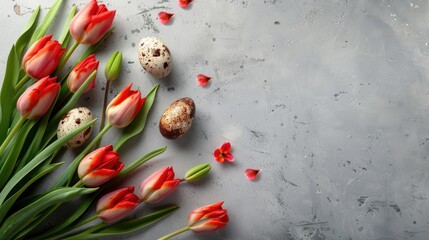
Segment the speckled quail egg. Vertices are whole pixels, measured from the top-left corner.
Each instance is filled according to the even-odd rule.
[[[172,61],[171,54],[169,50],[165,44],[160,40],[156,38],[152,37],[146,37],[140,40],[138,47],[138,55],[141,66],[151,75],[156,78],[163,78],[167,76],[171,72],[172,68]]]
[[[186,133],[190,128],[192,124],[194,118],[195,112],[195,105],[194,101],[190,98],[181,98],[170,105],[163,113],[160,120],[159,124],[159,128],[162,135],[163,136],[168,139],[176,139],[180,137]]]
[[[93,116],[91,112],[88,108],[83,107],[79,107],[71,110],[62,118],[58,126],[57,131],[57,137],[59,138],[64,136],[77,128],[83,124],[93,120]],[[89,127],[65,143],[65,146],[69,148],[76,148],[80,146],[87,141],[92,131],[92,127]]]

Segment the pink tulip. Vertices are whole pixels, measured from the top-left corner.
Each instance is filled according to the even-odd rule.
[[[108,145],[97,149],[87,155],[80,163],[78,169],[78,173],[79,177],[85,186],[92,187],[96,187],[108,181],[114,177],[120,172],[124,165],[119,159],[117,152],[113,151],[113,145]]]
[[[24,56],[22,62],[22,66],[27,75],[35,79],[40,79],[49,75],[55,70],[65,50],[61,48],[61,44],[57,41],[52,39],[52,34],[47,36],[43,37],[32,45],[27,51]]]
[[[92,73],[93,71],[97,70],[99,65],[99,61],[96,60],[94,53],[83,60],[74,67],[70,73],[67,79],[67,85],[70,91],[70,92],[75,93],[79,88]],[[94,88],[95,86],[95,76],[88,86],[84,91],[85,93]]]
[[[88,45],[92,45],[98,42],[102,38],[112,25],[115,15],[115,11],[109,11],[104,4],[98,5],[96,0],[91,0],[84,8],[79,11],[73,19],[70,25],[70,34],[78,43]]]
[[[47,76],[38,81],[29,87],[19,98],[17,102],[17,108],[20,113],[24,118],[29,119],[37,119],[41,117],[48,111],[55,99],[60,89],[60,84],[56,83],[57,77],[51,78]]]
[[[138,114],[142,107],[145,101],[145,98],[141,98],[141,93],[137,90],[131,90],[132,83],[130,84],[122,90],[110,103],[107,107],[106,112],[106,117],[109,123],[113,126],[118,128],[122,128],[128,126]]]
[[[134,187],[121,188],[115,191],[109,193],[105,195],[97,201],[96,211],[99,218],[108,223],[116,221],[122,218],[132,211],[138,206],[139,202],[139,198],[134,193]]]
[[[140,188],[140,192],[141,200],[145,202],[151,203],[155,203],[160,201],[167,197],[171,193],[175,190],[180,182],[180,179],[174,179],[174,172],[171,166],[159,170],[151,175],[142,182]]]
[[[204,206],[196,209],[191,212],[188,218],[189,227],[193,232],[202,233],[214,231],[219,229],[225,226],[229,222],[229,218],[227,214],[227,210],[222,208],[223,201],[215,204]]]

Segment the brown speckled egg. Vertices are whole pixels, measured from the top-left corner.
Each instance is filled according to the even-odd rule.
[[[75,108],[69,111],[61,120],[58,126],[57,131],[57,137],[59,138],[64,136],[77,128],[83,124],[93,120],[93,116],[91,112],[88,108],[82,107],[78,107],[80,108]],[[76,148],[80,146],[87,141],[92,131],[92,127],[90,127],[85,130],[81,132],[73,138],[66,142],[65,146],[69,148]]]
[[[161,133],[165,138],[170,139],[176,139],[182,136],[188,131],[192,124],[194,118],[195,112],[195,106],[194,101],[190,98],[181,98],[170,105],[163,113],[160,120],[159,124],[159,128]]]
[[[171,72],[172,66],[172,60],[170,51],[162,41],[156,38],[152,37],[147,37],[140,40],[138,47],[138,55],[141,66],[151,75],[156,78],[162,78],[167,76]]]

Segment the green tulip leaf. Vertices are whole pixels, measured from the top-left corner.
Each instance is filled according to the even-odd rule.
[[[38,5],[36,9],[33,12],[27,24],[24,29],[25,29],[21,35],[18,39],[16,43],[16,48],[17,54],[20,58],[21,57],[24,49],[29,42],[37,26],[37,22],[40,10],[40,5]]]
[[[7,157],[0,170],[0,189],[2,189],[9,179],[10,176],[13,171],[14,168],[20,154],[25,141],[27,136],[34,125],[35,125],[36,121],[34,120],[30,120],[25,123],[23,127],[19,130],[18,134],[16,135],[14,139],[15,141],[11,143],[12,148]]]
[[[175,206],[170,206],[139,218],[127,221],[114,223],[115,224],[108,225],[100,230],[96,231],[96,233],[102,233],[107,235],[122,234],[129,233],[140,229],[156,222],[164,218],[172,213],[180,207],[173,205]]]
[[[65,233],[69,230],[73,228],[78,222],[77,220],[81,218],[82,218],[83,215],[89,208],[94,201],[97,195],[96,194],[92,194],[92,195],[85,196],[84,198],[79,204],[73,211],[72,215],[68,216],[67,218],[63,219],[59,225],[51,227],[40,235],[34,237],[33,240],[42,240],[46,239],[55,235],[61,235]]]
[[[77,62],[79,63],[80,62],[87,57],[92,54],[95,53],[98,48],[104,41],[105,40],[111,35],[115,28],[116,27],[113,27],[106,32],[106,33],[97,43],[90,46],[89,46],[81,56]]]
[[[70,35],[69,30],[70,24],[74,17],[76,13],[76,6],[73,6],[67,19],[65,23],[62,31],[58,39],[59,43],[61,44],[63,48],[67,48],[70,39]]]
[[[180,207],[173,205],[144,216],[139,218],[127,221],[122,221],[112,224],[102,223],[89,228],[83,232],[70,237],[63,239],[66,240],[86,240],[95,239],[108,236],[130,233],[141,229],[159,221],[166,217],[175,211]]]
[[[115,152],[116,151],[118,151],[123,145],[126,141],[143,131],[145,127],[146,122],[148,115],[149,112],[155,100],[156,94],[159,87],[158,83],[149,93],[146,97],[145,103],[140,111],[140,112],[132,122],[124,129],[122,134],[121,136],[114,145]]]
[[[16,212],[6,219],[0,228],[0,235],[3,240],[12,239],[30,224],[28,220],[36,216],[41,212],[50,207],[57,204],[66,202],[71,200],[77,197],[81,196],[95,192],[98,188],[78,188],[69,187],[57,189],[47,193],[42,197],[36,201]]]
[[[11,178],[3,189],[0,193],[0,206],[4,202],[14,187],[26,176],[34,169],[41,164],[53,154],[56,150],[60,148],[68,141],[79,133],[83,131],[96,122],[97,118],[87,123],[83,124],[63,137],[59,138],[43,150],[18,172]]]
[[[20,69],[19,64],[18,55],[17,57],[15,45],[13,45],[10,51],[7,62],[5,73],[5,75],[0,94],[0,110],[1,114],[0,119],[0,142],[3,142],[5,140],[11,121],[11,116],[15,105],[13,99],[10,94],[15,92],[15,85],[17,81],[19,74]]]
[[[15,193],[3,203],[0,207],[0,223],[1,223],[8,212],[13,205],[18,199],[20,196],[29,186],[42,177],[51,172],[64,163],[62,163],[61,161],[61,163],[57,163],[44,166],[38,169],[37,170],[33,176],[26,182],[24,186],[21,186],[17,192]]]
[[[30,45],[31,45],[38,40],[44,36],[49,28],[52,24],[58,11],[62,4],[63,0],[57,0],[52,6],[45,17],[43,19],[41,23],[36,29],[34,32],[30,41]]]
[[[164,147],[157,149],[132,162],[130,165],[125,166],[125,168],[118,174],[116,178],[120,179],[133,171],[151,159],[161,154],[166,151],[167,147],[168,146],[164,146]]]

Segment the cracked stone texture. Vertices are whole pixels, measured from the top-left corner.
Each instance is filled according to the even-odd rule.
[[[102,60],[102,74],[108,55],[119,49],[124,55],[122,75],[112,85],[111,97],[130,81],[144,93],[157,83],[161,84],[157,99],[143,135],[134,139],[120,153],[124,162],[128,163],[151,150],[167,144],[168,151],[134,173],[122,186],[136,185],[152,172],[166,165],[172,165],[178,176],[183,176],[187,169],[199,163],[210,162],[214,168],[208,178],[196,184],[182,184],[178,190],[161,204],[140,206],[132,215],[139,216],[160,205],[173,203],[182,206],[175,214],[145,230],[111,239],[155,239],[184,225],[189,211],[196,207],[224,200],[230,216],[229,226],[220,231],[202,235],[184,233],[174,239],[346,239],[427,239],[429,219],[428,187],[429,117],[429,7],[427,1],[354,1],[266,0],[262,1],[238,0],[196,1],[186,10],[180,8],[174,0],[135,1],[106,1],[108,8],[117,9],[116,31],[96,56]],[[6,0],[0,9],[0,23],[3,36],[0,40],[0,72],[3,77],[7,53],[39,1],[44,15],[54,0]],[[178,141],[168,141],[159,134],[158,121],[164,109],[175,100],[184,97],[192,97],[196,104],[196,118],[190,131]],[[162,39],[173,53],[173,71],[167,79],[157,80],[142,70],[138,61],[136,44],[147,35]],[[96,89],[83,97],[80,105],[88,107],[100,118],[104,81],[103,74],[98,75]],[[217,164],[212,157],[213,150],[226,141],[232,142],[236,163]],[[168,26],[158,23],[157,13],[163,10],[176,13]],[[262,168],[257,181],[249,183],[243,174],[246,168]],[[199,72],[214,77],[207,88],[198,87],[195,79]],[[60,15],[66,16],[73,2],[81,9],[86,0],[65,1]],[[109,132],[103,143],[113,142],[121,131]],[[77,151],[67,151],[62,157],[67,163]],[[60,23],[49,31],[57,34],[61,29]],[[57,219],[69,212],[69,208],[59,213]]]

